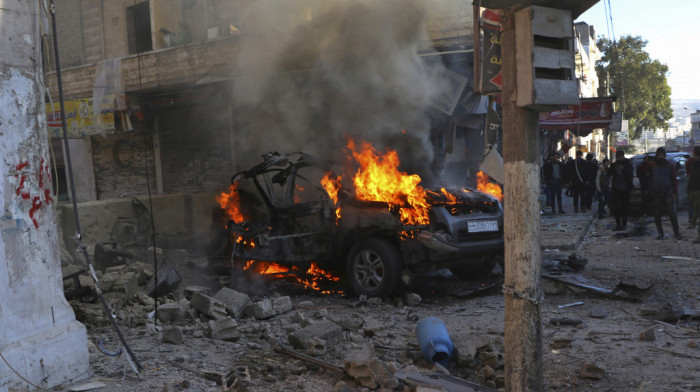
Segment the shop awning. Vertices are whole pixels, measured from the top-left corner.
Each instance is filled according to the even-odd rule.
[[[575,133],[578,131],[589,131],[601,128],[608,128],[612,121],[613,115],[613,97],[603,97],[601,98],[582,98],[580,105],[571,105],[559,110],[548,112],[541,112],[539,116],[539,128],[542,130],[569,130]]]

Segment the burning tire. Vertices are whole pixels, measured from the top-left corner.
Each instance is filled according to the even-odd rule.
[[[352,249],[348,257],[346,271],[349,284],[352,291],[356,294],[364,294],[371,297],[388,295],[393,291],[399,279],[401,259],[398,250],[391,244],[385,240],[372,238],[363,240],[356,244]]]

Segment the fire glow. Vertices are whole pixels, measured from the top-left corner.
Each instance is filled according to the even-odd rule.
[[[240,206],[240,196],[237,190],[237,183],[230,186],[227,192],[223,192],[216,196],[216,200],[219,204],[221,208],[225,211],[228,219],[238,223],[248,220],[241,211]]]
[[[502,202],[503,200],[503,195],[501,187],[496,183],[490,181],[488,176],[482,171],[478,171],[477,174],[477,189],[482,192],[489,194],[495,197]]]
[[[323,294],[341,293],[341,291],[324,290],[320,286],[322,282],[336,282],[341,279],[318,267],[316,263],[310,263],[309,267],[304,274],[300,274],[298,266],[287,266],[272,262],[256,261],[251,260],[247,261],[243,269],[257,274],[279,279],[286,278],[292,279],[296,283],[307,289],[315,290]]]
[[[353,178],[357,198],[362,200],[386,202],[392,207],[399,207],[402,224],[411,225],[429,224],[429,206],[424,188],[418,185],[421,181],[420,175],[403,173],[398,170],[399,160],[397,152],[389,149],[384,155],[379,155],[372,145],[364,141],[358,150],[355,145],[354,141],[350,140],[347,147],[351,152],[353,157],[361,165]]]
[[[321,181],[321,184],[331,199],[337,207],[336,210],[336,215],[337,219],[341,219],[340,208],[338,205],[338,194],[342,185],[342,179],[339,175],[334,178],[332,172],[327,172]]]

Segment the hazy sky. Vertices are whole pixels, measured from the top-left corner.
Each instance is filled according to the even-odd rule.
[[[614,34],[615,38],[627,35],[639,36],[648,41],[646,49],[652,59],[656,59],[669,66],[668,83],[672,90],[671,99],[700,99],[700,46],[697,41],[700,36],[700,0],[671,0],[667,1],[649,0],[610,0],[611,11],[606,18],[606,4],[608,0],[600,0],[597,4],[579,17],[576,21],[582,21],[594,26],[598,37],[610,37]],[[612,15],[612,24],[609,23]]]

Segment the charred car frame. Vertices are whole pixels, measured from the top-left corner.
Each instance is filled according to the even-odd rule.
[[[225,229],[220,230],[208,248],[210,259],[269,261],[285,265],[307,266],[312,262],[344,277],[354,293],[372,296],[386,296],[394,290],[404,274],[408,276],[441,268],[449,268],[458,276],[479,277],[489,274],[503,253],[503,211],[498,200],[491,196],[474,190],[451,189],[447,195],[444,190],[427,189],[430,224],[407,226],[400,220],[398,208],[387,203],[360,200],[347,190],[340,190],[336,202],[320,184],[323,176],[332,171],[329,164],[304,153],[283,155],[273,152],[265,155],[263,162],[232,177],[242,211],[241,218],[229,220]]]

